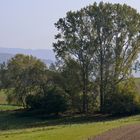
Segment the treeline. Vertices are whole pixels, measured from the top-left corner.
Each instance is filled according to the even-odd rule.
[[[132,66],[139,53],[140,47],[140,14],[134,9],[126,5],[105,3],[101,2],[100,4],[95,3],[80,10],[75,12],[68,12],[65,18],[60,18],[55,25],[58,30],[58,34],[55,37],[56,41],[53,45],[57,60],[56,64],[52,64],[48,69],[45,64],[36,58],[31,56],[17,55],[10,60],[6,65],[1,65],[1,72],[0,76],[1,83],[1,87],[9,89],[8,98],[9,102],[16,102],[17,104],[21,104],[26,108],[37,110],[44,110],[47,114],[67,111],[68,112],[77,112],[90,113],[98,111],[105,113],[118,114],[135,113],[140,110],[140,96],[137,92],[134,80],[132,77]]]

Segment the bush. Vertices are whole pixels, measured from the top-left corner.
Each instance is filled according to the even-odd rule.
[[[63,112],[67,110],[67,101],[66,94],[61,88],[57,87],[52,87],[48,89],[45,95],[40,95],[42,94],[36,95],[30,95],[26,97],[26,103],[27,107],[35,110],[36,109],[43,110],[47,113],[49,114],[53,113],[58,114],[59,112]]]
[[[137,113],[140,109],[140,96],[136,91],[134,88],[134,84],[133,86],[129,84],[124,85],[126,86],[122,85],[117,87],[115,91],[114,89],[114,93],[110,93],[108,97],[106,97],[105,102],[105,104],[104,109],[105,113],[118,114],[132,114]]]
[[[43,98],[39,95],[28,95],[26,98],[26,106],[27,108],[36,109],[40,109],[42,105],[42,100]]]

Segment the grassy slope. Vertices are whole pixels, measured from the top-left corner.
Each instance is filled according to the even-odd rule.
[[[1,104],[0,105],[0,111],[7,111],[12,110],[16,110],[22,108],[19,106],[13,105],[9,105],[3,104],[5,105]]]
[[[138,115],[136,116],[123,118],[119,119],[109,120],[105,120],[97,116],[95,118],[95,116],[87,118],[83,117],[84,118],[78,117],[72,118],[66,118],[54,120],[48,120],[41,118],[35,118],[28,116],[16,115],[12,113],[2,112],[0,116],[0,140],[32,140],[30,139],[37,140],[79,140],[86,139],[89,137],[94,136],[98,134],[113,128],[118,127],[124,125],[135,123],[140,123],[140,116]],[[64,122],[63,123],[63,124],[60,123]]]

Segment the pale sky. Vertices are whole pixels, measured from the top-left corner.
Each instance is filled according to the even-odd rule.
[[[54,26],[54,24],[59,18],[64,17],[65,17],[66,13],[67,12],[71,10],[77,10],[95,2],[95,0],[0,0],[0,47],[11,48],[22,48],[43,49],[47,49],[52,47],[52,43],[54,42],[54,36],[57,32]],[[118,3],[125,3],[131,6],[136,9],[140,12],[140,0],[101,0],[105,2]],[[96,2],[100,2],[100,0],[96,0]]]

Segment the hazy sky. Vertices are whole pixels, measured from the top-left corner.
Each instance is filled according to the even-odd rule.
[[[54,34],[56,34],[56,30],[54,26],[54,24],[60,17],[64,17],[67,11],[72,10],[77,10],[83,7],[93,3],[96,2],[93,0],[0,0],[0,47],[28,48],[37,49],[41,48],[46,49],[51,47],[54,40]],[[103,0],[104,2],[119,3],[125,3],[135,8],[139,11],[140,11],[140,0]],[[101,1],[97,0],[95,1],[100,2]]]

